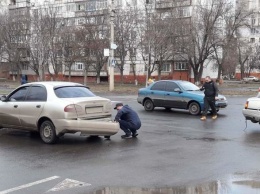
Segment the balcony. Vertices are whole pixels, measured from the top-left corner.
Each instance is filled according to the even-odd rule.
[[[178,1],[169,1],[171,0],[166,1],[158,0],[160,1],[156,1],[155,5],[155,9],[164,9],[176,7],[187,6],[191,5],[191,1],[190,0]]]
[[[16,5],[14,4],[9,4],[8,8],[10,9],[8,10],[16,9]]]

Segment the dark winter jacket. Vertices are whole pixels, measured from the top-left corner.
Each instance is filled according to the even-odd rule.
[[[127,105],[125,105],[119,110],[118,111],[118,112],[115,118],[115,121],[124,120],[128,122],[129,122],[130,125],[137,129],[139,129],[141,126],[141,122],[139,117],[138,114]]]
[[[204,90],[205,97],[214,97],[218,96],[218,88],[215,82],[211,81],[209,82],[205,82],[201,88],[200,90]]]

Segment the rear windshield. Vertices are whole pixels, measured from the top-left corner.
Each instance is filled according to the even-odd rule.
[[[92,97],[96,95],[94,94],[90,91],[90,90],[85,87],[79,86],[66,86],[68,87],[63,87],[55,88],[54,91],[57,97],[62,98],[71,98],[88,97]]]

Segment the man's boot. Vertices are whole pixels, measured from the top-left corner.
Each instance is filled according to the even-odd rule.
[[[206,120],[206,116],[202,116],[200,119],[201,121],[205,121]]]

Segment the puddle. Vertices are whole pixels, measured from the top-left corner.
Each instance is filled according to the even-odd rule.
[[[199,138],[193,138],[185,137],[186,140],[199,140],[208,142],[219,141],[229,141],[229,139],[221,138],[216,139],[216,138],[205,137]]]
[[[260,193],[260,179],[258,180],[253,180],[247,179],[243,180],[241,179],[236,179],[238,180],[219,181],[215,181],[207,183],[194,186],[184,186],[168,188],[136,188],[128,187],[124,188],[108,187],[98,190],[92,193],[93,194],[256,194]]]

